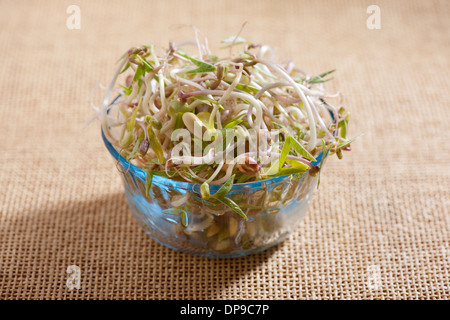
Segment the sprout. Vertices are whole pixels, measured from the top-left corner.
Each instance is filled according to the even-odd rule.
[[[165,53],[158,55],[153,46],[135,46],[124,54],[108,90],[101,113],[102,127],[108,140],[115,146],[140,164],[151,164],[152,171],[165,171],[164,163],[171,160],[172,150],[181,142],[171,141],[172,132],[177,129],[186,129],[193,134],[194,147],[200,148],[206,155],[211,148],[214,138],[208,143],[204,140],[205,136],[214,137],[217,130],[232,129],[240,133],[239,138],[245,140],[245,146],[249,143],[249,135],[241,135],[250,130],[259,131],[272,128],[281,128],[282,136],[280,142],[269,139],[270,153],[278,158],[277,168],[262,161],[259,155],[246,157],[245,161],[228,170],[214,168],[198,173],[197,178],[215,185],[226,180],[237,172],[251,177],[247,180],[236,174],[234,182],[262,179],[258,172],[270,172],[278,175],[306,165],[310,171],[319,152],[324,150],[341,158],[344,151],[348,151],[353,140],[347,138],[349,114],[343,107],[335,108],[327,100],[330,96],[323,88],[333,70],[312,77],[299,72],[291,61],[284,67],[272,59],[273,51],[266,45],[252,43],[239,36],[231,36],[223,41],[227,48],[244,46],[244,50],[239,54],[222,58],[210,55],[206,44],[197,42],[172,43]],[[237,149],[242,143],[223,145],[230,150],[216,153],[224,159],[233,154],[236,159],[240,155]],[[112,128],[114,110],[119,111],[119,122],[124,123],[120,137],[113,133]],[[179,47],[189,43],[196,44],[202,56],[190,55]],[[108,102],[113,90],[118,90],[123,93],[110,108]],[[198,166],[197,161],[190,164],[172,161],[171,165],[187,167],[191,170]],[[190,160],[208,157],[200,157],[191,150]],[[178,174],[176,179],[191,180],[184,174]],[[327,148],[320,148],[322,139]],[[159,165],[153,165],[157,158]],[[143,165],[143,169],[151,169]]]
[[[272,49],[266,45],[250,42],[237,35],[223,40],[229,56],[221,57],[210,54],[207,43],[200,43],[196,32],[196,42],[171,43],[165,52],[157,53],[153,46],[142,46],[130,48],[121,58],[102,105],[100,116],[105,137],[131,161],[146,171],[145,194],[149,195],[154,175],[201,184],[199,199],[211,214],[220,216],[223,205],[246,220],[250,219],[249,214],[262,208],[252,205],[252,199],[237,200],[229,193],[233,185],[280,176],[319,175],[325,156],[335,154],[340,159],[345,151],[349,151],[355,138],[348,139],[349,113],[344,107],[334,107],[329,101],[336,96],[325,92],[324,86],[333,70],[312,77],[294,66],[291,60],[284,66],[274,61]],[[235,220],[231,220],[226,232],[215,224],[210,216],[197,223],[197,217],[190,212],[191,205],[184,198],[176,202],[179,206],[166,214],[178,214],[181,224],[192,232],[205,229],[206,237],[214,238],[211,245],[220,248],[231,241],[227,236],[236,235],[241,245],[249,246],[254,239],[247,239],[255,227],[244,228]],[[195,44],[199,53],[198,57],[179,48],[187,44]],[[174,133],[180,129],[188,133],[190,137],[177,140],[172,139]],[[280,134],[276,137],[263,134],[268,129],[277,129]],[[122,94],[111,104],[111,95],[116,90]],[[244,49],[238,54],[232,55],[232,49],[240,45]],[[210,193],[210,185],[222,185],[216,193]],[[251,150],[251,145],[256,135],[258,150]],[[321,161],[317,162],[322,152]]]

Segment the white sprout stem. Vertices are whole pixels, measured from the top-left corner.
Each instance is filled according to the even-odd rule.
[[[112,92],[119,74],[127,60],[128,56],[125,56],[120,63],[117,68],[109,85],[107,89],[107,92],[104,99],[103,100],[102,104],[101,121],[102,128],[105,135],[108,140],[109,141],[114,144],[117,144],[118,142],[111,134],[109,130],[109,126],[107,114],[108,107],[111,95]]]
[[[92,88],[90,97],[89,102],[90,106],[96,111],[99,112],[100,110],[100,108],[93,103],[93,98],[96,92],[97,88],[98,86],[99,88],[100,83],[98,80],[97,82],[93,88]]]
[[[232,96],[249,101],[254,108],[255,106],[256,111],[256,115],[255,122],[256,127],[258,130],[261,126],[262,118],[262,110],[261,103],[260,101],[255,99],[252,95],[245,93],[236,92],[232,92],[231,95]],[[251,113],[249,107],[249,114]]]
[[[268,90],[273,89],[271,88],[281,87],[290,86],[292,85],[284,82],[274,82],[276,83],[271,83],[263,87],[255,94],[255,98],[258,99]]]
[[[194,172],[193,171],[190,167],[187,167],[187,168],[189,172],[192,176],[193,177],[198,180],[202,182],[204,182],[207,180],[199,176]]]
[[[224,163],[223,161],[219,163],[218,166],[214,172],[206,181],[207,184],[211,183],[211,182],[217,175],[221,170],[222,166],[223,168]]]
[[[276,101],[274,101],[274,105],[276,109],[277,108],[288,120],[289,118],[289,116],[285,109]]]
[[[321,145],[317,136],[319,131],[326,142],[335,146],[340,129],[331,125],[331,119],[340,120],[336,108],[325,102],[323,98],[332,96],[327,94],[322,83],[315,84],[301,81],[304,74],[308,78],[306,72],[295,67],[292,61],[285,63],[285,68],[273,61],[276,52],[265,46],[250,46],[246,49],[260,48],[257,55],[246,51],[235,59],[230,56],[219,61],[208,58],[209,50],[206,37],[203,45],[203,34],[194,28],[196,41],[188,42],[170,43],[170,47],[164,56],[157,56],[154,46],[150,46],[150,55],[154,69],[139,78],[142,82],[133,80],[129,95],[124,95],[110,104],[111,96],[118,77],[126,62],[130,62],[130,70],[137,71],[137,66],[132,64],[134,54],[141,54],[140,50],[147,52],[145,48],[133,48],[121,61],[114,75],[98,113],[105,136],[116,147],[120,147],[113,127],[120,126],[125,131],[137,100],[141,100],[140,107],[135,115],[136,131],[131,143],[127,140],[127,151],[134,149],[140,135],[148,139],[147,125],[144,120],[149,115],[162,123],[161,130],[155,130],[164,155],[169,155],[165,166],[166,174],[169,167],[180,174],[177,179],[185,180],[193,183],[202,182],[213,184],[223,184],[235,173],[246,168],[236,166],[243,157],[253,158],[265,171],[268,164],[281,157],[281,148],[276,144],[255,152],[248,152],[235,156],[234,152],[239,144],[248,141],[250,128],[260,132],[278,125],[285,128],[293,136],[298,124],[306,127],[304,141],[299,139],[311,153],[316,154],[315,148]],[[232,124],[239,138],[238,143],[230,142],[223,151],[216,150],[212,143],[203,148],[204,155],[199,157],[191,155],[191,150],[186,150],[182,156],[170,157],[173,147],[171,137],[177,118],[174,114],[167,112],[171,101],[187,102],[193,114],[203,111],[210,111],[206,126],[213,131],[222,129],[224,123],[243,118],[244,123]],[[177,46],[188,45],[196,45],[200,61],[217,66],[221,64],[231,67],[225,79],[217,79],[215,72],[209,71],[187,76],[186,72],[197,68],[193,59],[176,52]],[[146,168],[163,167],[147,163],[157,154],[150,148],[146,154],[136,156],[135,162]],[[287,155],[287,159],[291,159],[305,164],[310,168],[314,167],[311,162],[300,155]],[[192,168],[205,163],[215,165],[196,174]],[[264,178],[256,171],[254,179],[258,180]],[[210,80],[214,85],[214,89],[208,89]],[[273,136],[268,136],[267,140],[273,139],[269,144],[275,142]],[[206,97],[210,102],[202,98],[198,99],[194,96]],[[119,111],[108,114],[109,110]],[[91,101],[91,107],[97,108]]]
[[[173,44],[175,48],[177,48],[188,45],[193,46],[197,46],[197,43],[195,41],[189,40],[185,40],[187,41],[181,41],[174,43]]]
[[[164,66],[158,71],[160,95],[161,104],[161,108],[164,109],[166,108],[165,88],[164,78]],[[160,66],[160,62],[153,49],[153,47],[151,47],[150,51],[155,62],[155,66],[158,67]]]
[[[195,29],[194,28],[195,32],[195,37],[196,41],[199,54],[200,59],[202,59],[203,55],[203,54],[202,50],[201,45],[198,39],[198,31]]]
[[[328,103],[323,103],[328,111],[331,111],[333,114],[334,119],[336,122],[337,124],[338,118],[338,112],[336,108],[332,105],[327,102]],[[337,137],[339,133],[339,129],[336,125],[335,133],[335,137]]]
[[[198,106],[204,104],[204,101],[200,100],[195,100],[189,104],[189,108],[191,109],[195,109]]]
[[[208,125],[211,129],[213,126],[214,122],[214,118],[216,117],[218,128],[219,129],[221,129],[220,118],[220,116],[218,112],[217,111],[219,108],[220,107],[216,104],[214,104],[213,109],[210,115],[208,122]],[[217,118],[216,116],[217,114]]]
[[[225,183],[231,176],[234,169],[234,166],[237,164],[235,163],[231,164],[227,164],[227,167],[225,175],[221,178],[216,180],[211,184],[215,184],[216,185]]]
[[[97,106],[97,110],[98,112],[90,119],[88,121],[83,127],[83,130],[87,128],[95,119],[101,119],[101,116],[102,110],[100,110]],[[108,126],[110,127],[114,127],[119,126],[124,124],[126,122],[113,122],[110,120],[108,120]],[[111,109],[115,106],[121,103],[120,99],[118,99],[113,103],[112,103],[107,107],[107,111]]]
[[[148,129],[144,122],[136,120],[137,124],[143,129],[145,135],[145,139],[149,140],[148,139]]]
[[[167,137],[167,133],[164,137],[164,140],[162,144],[163,149],[165,150],[165,154],[167,154],[170,152],[166,149],[169,147],[170,141],[171,143],[170,137]]]
[[[171,121],[165,122],[160,131],[160,134],[164,134],[164,133],[175,125],[175,123],[176,119],[173,117],[169,120]]]
[[[213,161],[215,156],[215,149],[211,148],[207,154],[201,157],[195,156],[187,156],[171,157],[167,162],[167,163],[170,161],[176,164],[191,163],[198,163],[202,164],[205,163],[209,163]]]
[[[274,80],[278,80],[279,82],[279,78],[278,78],[270,73],[270,71],[266,66],[261,64],[262,65],[257,64],[253,67],[258,70],[264,75]],[[263,75],[259,75],[261,81],[268,81],[261,76]],[[257,60],[260,62],[261,62],[261,60]]]
[[[154,71],[150,73],[146,80],[146,89],[143,100],[142,105],[142,106],[146,106],[150,109],[153,114],[158,113],[159,111],[154,104],[154,97],[152,100],[153,94],[152,82],[156,73],[154,69]]]
[[[308,142],[307,149],[310,151],[316,147],[316,126],[311,108],[307,99],[305,95],[298,85],[286,72],[276,65],[275,65],[270,62],[263,60],[259,61],[270,67],[275,70],[287,80],[293,87],[296,92],[302,100],[307,112],[310,130],[310,139]]]
[[[328,129],[323,121],[323,120],[319,114],[316,108],[314,103],[310,97],[307,97],[312,106],[313,104],[314,108],[312,108],[313,112],[319,123],[319,124],[328,136],[332,139],[334,139],[334,137]]]
[[[192,70],[192,66],[190,65],[183,68],[178,68],[172,69],[169,73],[169,74],[173,79],[177,79],[177,75],[180,73],[183,73]],[[175,56],[179,57],[178,55]]]
[[[238,71],[236,75],[235,74],[235,78],[231,84],[227,89],[220,99],[219,102],[219,104],[223,104],[224,101],[229,97],[231,93],[235,88],[240,81],[242,74],[243,68],[243,64],[238,64]]]
[[[287,107],[286,110],[288,112],[292,112],[298,116],[298,120],[301,119],[305,118],[304,117],[303,113],[298,108],[294,106],[289,106],[291,107]]]
[[[154,115],[155,114],[160,114],[162,111],[164,114],[165,110],[165,109],[161,107],[161,109],[158,109],[155,104],[155,101],[158,95],[160,94],[158,89],[158,91],[151,95],[151,97],[148,104]]]
[[[202,90],[206,89],[204,87],[197,83],[193,81],[182,78],[178,76],[176,76],[177,81],[183,83],[187,84],[198,89]]]

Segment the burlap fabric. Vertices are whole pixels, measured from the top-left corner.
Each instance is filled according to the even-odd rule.
[[[450,195],[449,137],[450,5],[447,1],[254,1],[4,1],[0,2],[1,92],[0,126],[1,160],[0,182],[0,299],[450,299],[449,277],[450,235],[449,203]],[[220,40],[239,31],[243,21],[248,21],[241,36],[277,47],[281,58],[293,58],[297,65],[313,73],[338,69],[329,90],[341,90],[343,103],[352,113],[350,134],[366,133],[341,160],[333,159],[328,162],[319,188],[303,223],[289,239],[277,247],[253,256],[233,259],[208,259],[173,251],[153,241],[142,232],[128,208],[119,176],[113,163],[101,140],[98,121],[83,131],[83,126],[94,114],[88,103],[92,88],[98,80],[106,85],[114,71],[116,59],[130,46],[151,43],[164,46],[171,40],[193,39],[191,30],[169,28],[175,23],[194,24],[207,35],[212,49],[218,49]],[[68,30],[66,7],[77,4],[81,12],[81,30]],[[69,290],[66,284],[69,265],[80,266],[82,288]],[[381,29],[369,29],[367,7],[376,3],[381,11]]]

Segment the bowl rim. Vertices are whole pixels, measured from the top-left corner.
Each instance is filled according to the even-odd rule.
[[[101,133],[104,144],[114,159],[121,164],[122,168],[129,168],[125,171],[131,172],[145,182],[147,175],[146,171],[130,162],[120,155],[114,146],[109,141],[101,128]],[[243,183],[239,183],[233,184],[231,191],[259,188],[275,184],[286,181],[290,181],[296,174],[290,174],[267,179]],[[185,181],[181,181],[168,178],[162,176],[154,175],[152,179],[152,184],[155,183],[178,188],[192,190],[199,194],[201,184],[197,183],[192,183]],[[312,162],[313,165],[319,165],[322,159],[323,151],[316,157],[316,161]],[[216,191],[223,185],[216,185],[210,184],[210,191]],[[298,176],[298,180],[309,173],[308,172],[306,172]]]

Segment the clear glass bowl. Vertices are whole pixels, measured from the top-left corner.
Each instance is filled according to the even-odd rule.
[[[318,179],[306,173],[300,176],[283,176],[255,182],[235,184],[227,195],[241,207],[248,217],[248,222],[226,205],[216,205],[202,199],[200,193],[200,185],[178,181],[154,175],[148,198],[145,193],[146,172],[124,159],[110,143],[102,133],[102,139],[118,166],[131,210],[146,233],[156,241],[168,247],[188,253],[209,257],[236,257],[255,253],[264,250],[281,242],[297,227],[305,215],[311,195]],[[218,190],[221,186],[209,185],[212,194]],[[321,161],[321,154],[315,164]]]

